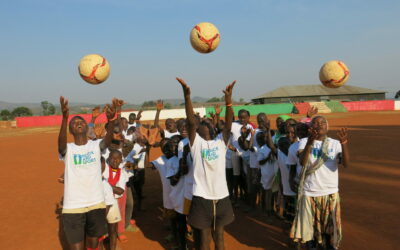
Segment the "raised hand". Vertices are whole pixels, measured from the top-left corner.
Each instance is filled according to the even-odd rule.
[[[312,127],[309,130],[310,134],[309,132],[308,143],[310,143],[310,144],[314,142],[317,137],[318,139],[319,134],[319,130]]]
[[[191,93],[190,87],[189,87],[183,79],[177,77],[176,80],[181,84],[184,94],[185,97],[189,97]]]
[[[162,111],[160,110],[164,109],[164,105],[162,100],[158,100],[156,104],[156,110],[158,111]]]
[[[141,119],[143,110],[141,109],[140,109],[136,117],[136,120],[139,121]]]
[[[113,101],[113,105],[111,106],[108,104],[106,104],[105,108],[105,112],[108,120],[111,121],[115,117],[116,111],[116,107],[114,105],[114,99]]]
[[[233,88],[236,82],[236,80],[234,81],[230,84],[226,86],[225,90],[223,90],[223,92],[225,95],[225,103],[228,104],[232,104],[232,96]]]
[[[348,141],[348,135],[347,128],[342,128],[338,131],[337,135],[339,138],[341,144],[346,144]]]
[[[100,110],[100,106],[98,106],[93,109],[92,110],[92,118],[96,118],[101,114]]]
[[[221,109],[219,104],[217,104],[214,106],[216,115],[219,115],[221,113]]]
[[[66,99],[62,96],[60,96],[60,99],[61,111],[64,118],[68,118],[69,115],[69,111],[68,100]]]
[[[310,118],[311,118],[315,115],[318,114],[318,107],[314,106],[312,106],[308,109],[307,113],[307,117]]]

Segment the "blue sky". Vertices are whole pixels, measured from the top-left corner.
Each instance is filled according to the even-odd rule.
[[[217,0],[213,1],[171,0],[108,0],[9,0],[0,2],[0,42],[1,46],[0,75],[0,101],[17,102],[39,102],[45,99],[56,103],[60,94],[75,102],[102,103],[109,101],[114,95],[132,103],[141,103],[146,100],[174,98],[181,98],[181,90],[174,77],[179,76],[185,79],[192,88],[193,95],[206,97],[221,96],[223,87],[233,80],[237,80],[234,97],[248,100],[258,95],[284,85],[309,84],[318,84],[318,70],[324,62],[335,59],[343,60],[349,66],[351,76],[347,84],[388,91],[391,98],[399,88],[398,75],[400,64],[400,1],[388,1],[350,0],[346,1],[302,0]],[[86,84],[78,75],[77,66],[81,57],[95,52],[106,57],[110,63],[111,75],[107,81],[97,86]],[[213,22],[221,32],[221,41],[217,50],[209,54],[199,54],[192,49],[189,40],[190,29],[198,22]]]

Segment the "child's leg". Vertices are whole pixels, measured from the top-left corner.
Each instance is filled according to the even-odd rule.
[[[270,189],[266,190],[264,190],[265,192],[265,201],[264,199],[265,205],[265,209],[268,215],[271,215],[272,213],[272,190]]]
[[[224,227],[217,227],[214,231],[213,229],[212,236],[214,241],[215,247],[216,250],[223,250],[224,248]]]
[[[179,241],[178,228],[177,214],[174,210],[174,212],[170,217],[171,228],[172,230],[172,236],[173,234],[175,244],[178,244]]]
[[[130,220],[132,219],[133,209],[134,204],[132,192],[130,187],[128,185],[125,192],[127,193],[126,207],[125,221],[125,228],[127,228],[130,224]]]
[[[208,250],[210,249],[210,245],[212,236],[211,233],[212,229],[210,228],[206,229],[201,229],[200,232],[200,250]]]
[[[177,213],[177,233],[178,237],[179,249],[183,249],[185,250],[187,245],[186,240],[186,234],[187,230],[186,221],[186,216],[183,214]]]
[[[125,230],[125,217],[126,201],[127,195],[125,190],[122,197],[118,199],[118,203],[120,211],[121,219],[120,223],[119,221],[118,224],[118,233],[123,233]]]
[[[114,250],[116,249],[118,233],[117,234],[118,227],[118,223],[108,223],[109,243],[110,241],[110,250]]]

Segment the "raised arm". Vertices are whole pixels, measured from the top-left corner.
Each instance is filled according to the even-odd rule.
[[[161,110],[164,108],[164,105],[162,100],[158,100],[156,104],[156,113],[154,123],[154,127],[159,127],[159,118]]]
[[[267,146],[271,149],[271,153],[274,155],[278,154],[277,153],[277,150],[275,145],[272,139],[270,126],[270,122],[268,120],[267,124],[266,133],[265,132]]]
[[[136,117],[136,122],[137,126],[141,123],[140,120],[141,119],[143,110],[141,109],[140,109]]]
[[[341,128],[341,129],[337,134],[339,138],[341,144],[342,150],[342,160],[341,164],[346,168],[349,167],[350,159],[350,157],[347,142],[348,144],[348,137],[347,128]]]
[[[226,108],[225,119],[225,124],[223,132],[223,136],[225,144],[228,145],[229,140],[231,132],[232,123],[233,121],[232,96],[233,88],[236,82],[237,81],[233,81],[232,83],[226,86],[225,90],[223,90],[223,92],[225,95],[225,104]]]
[[[58,151],[61,156],[65,156],[67,148],[67,125],[69,114],[68,100],[64,99],[64,98],[62,95],[60,98],[60,102],[62,114],[62,123],[60,129],[58,140]]]
[[[113,105],[111,106],[107,104],[105,108],[106,115],[108,122],[107,132],[106,135],[101,142],[100,146],[101,150],[106,150],[104,149],[108,148],[111,143],[113,136],[114,127],[114,123],[117,118],[116,116],[115,118],[116,112],[116,108],[117,102],[116,104],[116,99],[113,99]]]
[[[187,119],[188,132],[188,136],[190,143],[190,145],[193,145],[196,133],[196,121],[190,96],[191,92],[190,88],[183,79],[177,77],[176,80],[181,84],[183,92],[185,103],[185,108]]]
[[[312,128],[310,128],[310,135],[308,138],[305,148],[300,152],[299,159],[300,164],[304,167],[307,163],[309,159],[309,156],[311,152],[312,146],[315,140],[318,136],[318,132],[316,129]]]
[[[96,136],[94,128],[95,122],[95,121],[100,114],[101,114],[99,105],[93,109],[92,110],[92,117],[88,127],[89,127],[87,134],[88,138],[94,140],[92,139],[96,139]]]

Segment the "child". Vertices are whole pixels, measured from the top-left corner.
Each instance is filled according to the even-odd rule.
[[[167,170],[166,165],[169,159],[173,157],[174,153],[169,144],[169,139],[163,139],[160,143],[161,150],[163,155],[158,158],[150,163],[150,166],[158,170],[160,177],[162,185],[163,199],[163,204],[165,219],[169,219],[171,224],[171,228],[175,228],[175,221],[173,221],[174,211],[174,207],[169,194],[170,194],[172,187],[169,180],[167,178]]]
[[[286,133],[285,137],[281,137],[278,143],[278,159],[277,161],[280,173],[283,198],[283,204],[282,208],[284,208],[283,215],[286,220],[291,223],[293,221],[295,209],[294,209],[296,194],[291,188],[289,184],[289,180],[290,166],[286,165],[288,153],[290,145],[294,143],[297,139],[295,133],[295,126],[291,125],[286,127]],[[287,125],[290,123],[285,123]]]
[[[67,143],[67,125],[69,114],[68,102],[64,97],[60,97],[60,101],[62,113],[62,122],[58,139],[58,151],[65,164],[64,189],[64,194],[62,216],[62,222],[64,230],[70,249],[85,249],[85,244],[87,249],[98,249],[98,238],[105,234],[106,214],[106,206],[102,181],[101,160],[101,151],[110,145],[112,138],[112,127],[108,128],[107,134],[103,140],[88,140],[87,136],[88,126],[86,122],[82,117],[78,116],[73,117],[69,123],[69,129],[75,141],[71,143]],[[112,125],[115,119],[115,110],[118,100],[114,98],[112,107],[106,105],[106,115],[109,123]]]
[[[212,123],[202,121],[197,125],[190,96],[190,89],[182,79],[177,78],[182,87],[185,101],[185,107],[188,124],[188,135],[193,162],[194,173],[193,194],[191,208],[188,217],[188,222],[194,229],[194,236],[196,249],[208,249],[212,237],[217,249],[224,249],[224,226],[232,222],[234,218],[225,176],[225,164],[227,145],[230,137],[233,117],[232,102],[232,91],[235,81],[224,89],[226,109],[225,124],[222,134],[217,135],[216,130]]]
[[[161,137],[164,138],[170,138],[175,135],[179,135],[179,132],[178,132],[175,120],[171,118],[169,118],[165,120],[165,129],[160,129]],[[154,127],[160,128],[159,125],[159,118],[161,110],[164,108],[163,102],[160,100],[158,100],[156,106],[156,114],[154,122]]]
[[[272,187],[274,182],[274,178],[277,171],[276,158],[276,149],[272,141],[271,134],[268,127],[265,132],[258,132],[256,139],[260,147],[260,148],[257,152],[257,159],[261,169],[261,184],[263,188],[264,192],[264,203],[265,209],[267,216],[271,216],[273,213]]]
[[[187,246],[186,241],[186,233],[187,229],[186,224],[186,217],[184,214],[184,201],[185,183],[183,173],[178,156],[178,144],[181,139],[180,135],[175,135],[170,138],[168,144],[170,151],[174,151],[174,156],[169,159],[166,165],[167,171],[166,177],[170,180],[170,183],[172,187],[169,196],[172,202],[174,208],[175,214],[173,226],[173,230],[175,233],[175,238],[178,244],[178,249],[182,250],[186,250]]]
[[[121,198],[124,193],[126,185],[129,178],[127,173],[123,166],[122,153],[117,150],[111,150],[109,156],[107,160],[107,164],[104,172],[103,177],[109,181],[107,182],[111,185],[113,192],[115,200],[116,199],[107,216],[109,234],[110,244],[110,249],[116,249],[118,230],[118,222],[122,221],[121,213],[117,199]]]
[[[142,111],[143,110],[139,110],[137,117],[135,113],[131,113],[129,114],[128,129],[132,127],[137,127],[141,124],[139,122],[141,117]]]
[[[319,244],[328,249],[338,249],[342,236],[340,210],[340,200],[338,190],[338,168],[339,164],[347,167],[349,163],[349,158],[347,129],[343,128],[337,133],[339,140],[332,139],[327,136],[328,128],[328,122],[323,116],[317,116],[312,119],[310,133],[309,137],[301,140],[299,145],[300,163],[303,166],[301,174],[298,192],[298,205],[296,211],[296,215],[290,233],[290,237],[296,241],[306,242],[310,242],[314,239]]]

